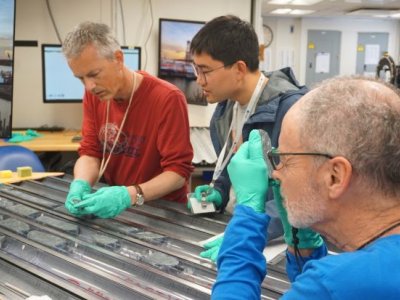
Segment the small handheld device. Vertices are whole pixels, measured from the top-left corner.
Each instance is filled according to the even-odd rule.
[[[188,201],[190,202],[191,212],[194,214],[211,213],[217,211],[213,202],[208,202],[204,199],[207,195],[206,193],[202,194],[202,200],[200,201],[195,197],[193,193],[189,193],[188,196]]]
[[[267,132],[261,129],[258,129],[261,139],[262,142],[263,154],[264,159],[268,167],[268,177],[271,178],[272,178],[272,172],[273,168],[267,156],[267,154],[272,148],[271,141]]]

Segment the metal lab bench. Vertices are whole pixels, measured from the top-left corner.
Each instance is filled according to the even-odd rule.
[[[219,214],[213,214],[200,216],[191,214],[183,204],[160,200],[152,201],[141,206],[128,209],[114,219],[103,219],[88,217],[76,218],[69,214],[63,206],[72,177],[67,175],[61,178],[55,177],[0,186],[0,275],[2,279],[0,286],[0,293],[13,299],[25,299],[31,295],[47,295],[54,299],[210,299],[211,289],[216,277],[216,266],[208,260],[200,258],[199,253],[204,249],[199,246],[199,242],[223,232],[230,216]],[[268,274],[262,285],[262,299],[278,299],[290,286],[284,268],[284,255],[268,265]],[[14,278],[10,275],[5,286],[3,279],[5,274],[15,274]]]

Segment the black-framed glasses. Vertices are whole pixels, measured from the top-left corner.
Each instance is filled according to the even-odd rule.
[[[281,164],[280,157],[283,156],[294,155],[301,156],[299,155],[306,156],[318,156],[325,157],[331,159],[335,157],[331,155],[326,153],[310,152],[281,152],[280,153],[278,149],[270,149],[272,150],[268,151],[267,156],[274,170],[278,170],[282,168],[284,164]]]
[[[199,78],[206,83],[207,83],[207,74],[208,74],[217,70],[228,67],[233,65],[235,63],[227,64],[208,70],[204,70],[198,66],[194,63],[192,63],[192,64],[194,71],[195,76]]]

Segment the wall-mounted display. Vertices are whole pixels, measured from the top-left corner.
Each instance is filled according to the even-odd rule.
[[[15,21],[15,0],[0,0],[0,75],[0,138],[7,138],[11,137],[12,125],[12,111],[13,89],[13,77],[14,69],[13,71],[14,59],[14,43]]]
[[[189,104],[202,105],[208,105],[201,88],[196,82],[196,78],[192,64],[192,58],[190,52],[190,42],[194,36],[204,24],[204,22],[182,20],[166,19],[159,19],[159,63],[158,76],[163,79],[175,85],[183,91]]]

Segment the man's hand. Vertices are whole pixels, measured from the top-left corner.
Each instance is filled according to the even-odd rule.
[[[287,216],[287,212],[284,206],[282,201],[282,197],[280,191],[280,184],[277,180],[272,183],[272,187],[276,204],[282,223],[284,230],[284,237],[285,241],[289,246],[293,247],[294,245],[293,240],[292,227],[289,222]],[[320,235],[312,230],[308,228],[300,228],[297,233],[297,237],[299,240],[298,249],[312,249],[320,247],[324,243]]]
[[[80,216],[84,214],[80,209],[76,208],[75,207],[74,205],[82,201],[84,196],[88,195],[91,191],[91,187],[89,183],[87,181],[79,179],[76,179],[71,182],[69,192],[66,199],[65,206],[68,211],[72,214],[76,216]]]
[[[104,187],[100,189],[96,192],[92,194],[84,196],[83,201],[75,205],[74,208],[81,209],[83,214],[93,214],[101,218],[112,218],[116,216],[126,209],[131,206],[131,198],[129,193],[127,187],[123,186],[112,186],[110,187]]]
[[[201,257],[209,259],[215,263],[218,257],[218,254],[223,241],[224,236],[220,236],[220,237],[207,243],[204,245],[205,251],[201,252],[200,255]]]
[[[237,203],[251,207],[255,211],[261,213],[265,213],[265,204],[268,187],[268,170],[264,158],[261,138],[258,130],[252,130],[250,134],[248,142],[243,143],[228,165],[228,173],[237,198]]]
[[[202,186],[197,186],[195,189],[194,195],[196,199],[200,202],[205,195],[205,200],[208,202],[214,202],[214,203],[216,207],[220,207],[222,203],[222,199],[221,195],[216,189],[212,188],[211,189],[209,185],[200,185]],[[191,205],[189,200],[187,204],[188,209],[191,209]]]

